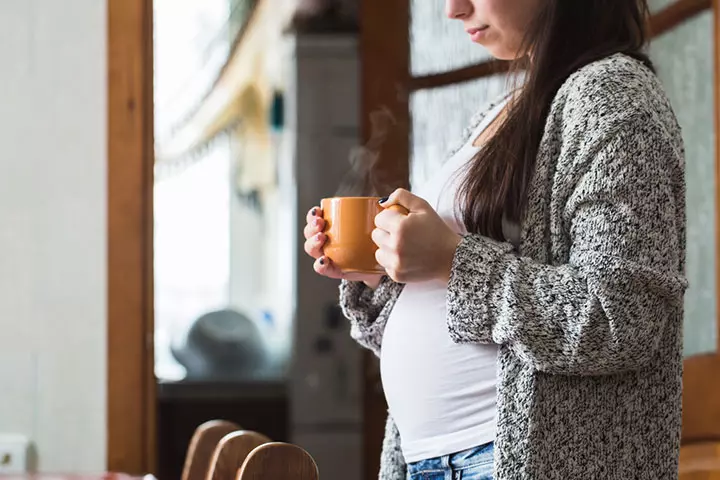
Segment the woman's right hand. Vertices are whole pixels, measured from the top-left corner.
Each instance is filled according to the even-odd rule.
[[[382,275],[378,274],[345,274],[328,258],[324,256],[323,249],[328,237],[323,232],[325,228],[325,221],[322,215],[322,211],[320,207],[314,207],[307,213],[306,224],[304,231],[304,235],[306,240],[304,246],[305,252],[310,256],[315,259],[314,270],[319,274],[330,278],[364,282],[371,288],[376,289],[381,282]]]

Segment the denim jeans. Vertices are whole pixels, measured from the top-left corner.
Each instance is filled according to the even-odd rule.
[[[494,444],[490,443],[485,445],[442,457],[419,461],[408,465],[408,480],[493,480],[494,450]]]

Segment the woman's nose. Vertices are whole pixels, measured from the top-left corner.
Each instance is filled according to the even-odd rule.
[[[471,1],[467,0],[446,0],[445,5],[446,14],[448,18],[453,19],[463,19],[467,18],[472,15],[473,7]]]

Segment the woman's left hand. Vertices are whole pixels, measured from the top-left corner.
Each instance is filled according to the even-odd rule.
[[[389,277],[400,284],[438,279],[449,281],[452,263],[456,249],[463,238],[454,232],[426,201],[403,189],[397,189],[381,206],[386,209],[376,216],[375,222],[376,228],[371,235],[378,248],[376,257],[379,264],[384,267]],[[406,215],[388,207],[399,204],[410,212]]]

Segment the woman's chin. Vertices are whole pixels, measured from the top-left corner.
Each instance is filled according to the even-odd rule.
[[[502,48],[498,48],[497,46],[485,44],[481,44],[488,52],[491,56],[497,60],[504,61],[510,61],[517,60],[518,58],[517,52]]]

